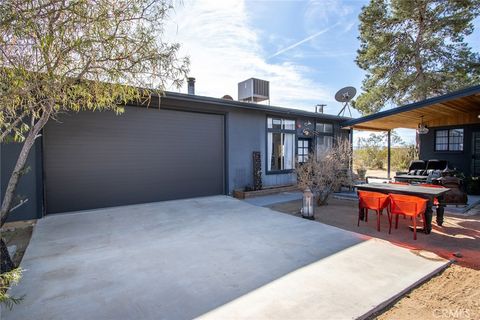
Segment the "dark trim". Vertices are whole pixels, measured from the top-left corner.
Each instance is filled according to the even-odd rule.
[[[304,116],[311,117],[315,119],[325,119],[333,121],[345,121],[352,118],[305,111],[298,109],[286,108],[253,103],[249,103],[231,100],[195,95],[191,95],[172,92],[165,92],[165,95],[160,99],[173,99],[183,101],[201,103],[212,105],[216,105],[225,107],[246,109],[258,111],[262,111],[275,114],[276,116],[280,115],[287,116]]]
[[[461,98],[479,93],[480,93],[480,85],[473,86],[463,89],[439,96],[402,106],[394,108],[388,110],[365,116],[360,118],[348,120],[340,124],[343,127],[347,127],[363,123],[369,121],[413,110],[417,109],[434,104],[441,103],[451,100]]]
[[[272,171],[268,171],[264,174],[268,175],[285,174],[289,174],[294,172],[296,170],[292,169],[287,169],[289,170],[280,170]]]
[[[286,129],[268,129],[268,118],[274,117],[278,118],[280,116],[270,114],[266,114],[265,119],[265,175],[286,174],[293,173],[295,169],[275,170],[268,170],[268,133],[279,133],[294,134],[294,160],[295,162],[295,157],[298,145],[298,137],[296,127],[296,123],[297,119],[289,117],[280,117],[281,119],[292,120],[294,121],[294,130]]]
[[[450,126],[448,127],[436,127],[434,128],[433,137],[433,152],[439,154],[443,153],[450,154],[463,154],[465,149],[465,139],[466,137],[465,132],[465,128],[462,126]],[[455,129],[462,129],[463,131],[463,137],[462,150],[449,150],[450,144],[450,130],[454,130]],[[436,149],[437,145],[436,140],[437,142],[437,131],[447,131],[447,146],[448,150],[438,150]]]
[[[230,121],[228,112],[223,116],[224,118],[224,150],[224,195],[228,195],[230,194],[229,183],[229,137],[229,121]]]

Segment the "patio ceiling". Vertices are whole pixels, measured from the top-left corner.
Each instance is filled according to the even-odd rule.
[[[417,128],[423,116],[423,123],[429,127],[434,127],[455,125],[480,124],[480,85],[478,85],[444,95],[377,113],[360,118],[346,121],[342,124],[343,128],[361,130],[384,131],[399,128],[409,128],[413,129]]]

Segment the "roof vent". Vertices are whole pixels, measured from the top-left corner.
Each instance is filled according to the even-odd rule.
[[[238,100],[246,102],[255,102],[255,103],[266,100],[269,100],[269,82],[264,80],[254,78],[250,78],[250,79],[243,81],[238,84]]]

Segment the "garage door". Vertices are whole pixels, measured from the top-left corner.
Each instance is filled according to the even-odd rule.
[[[116,115],[112,112],[83,112],[61,117],[60,122],[51,122],[46,126],[44,134],[44,163],[46,202],[47,213],[54,213],[131,204],[210,195],[224,194],[224,115],[186,112],[152,108],[127,107],[123,115]]]

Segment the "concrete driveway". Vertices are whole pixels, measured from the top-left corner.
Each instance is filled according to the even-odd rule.
[[[24,301],[11,311],[3,310],[2,319],[186,319],[198,317],[210,319],[255,318],[260,319],[316,319],[327,318],[344,319],[361,317],[423,278],[445,266],[446,261],[432,257],[424,257],[384,241],[373,239],[316,222],[309,221],[256,206],[224,196],[209,197],[120,207],[49,216],[39,221],[22,264],[25,271],[21,284],[10,292],[15,295],[25,295]]]

